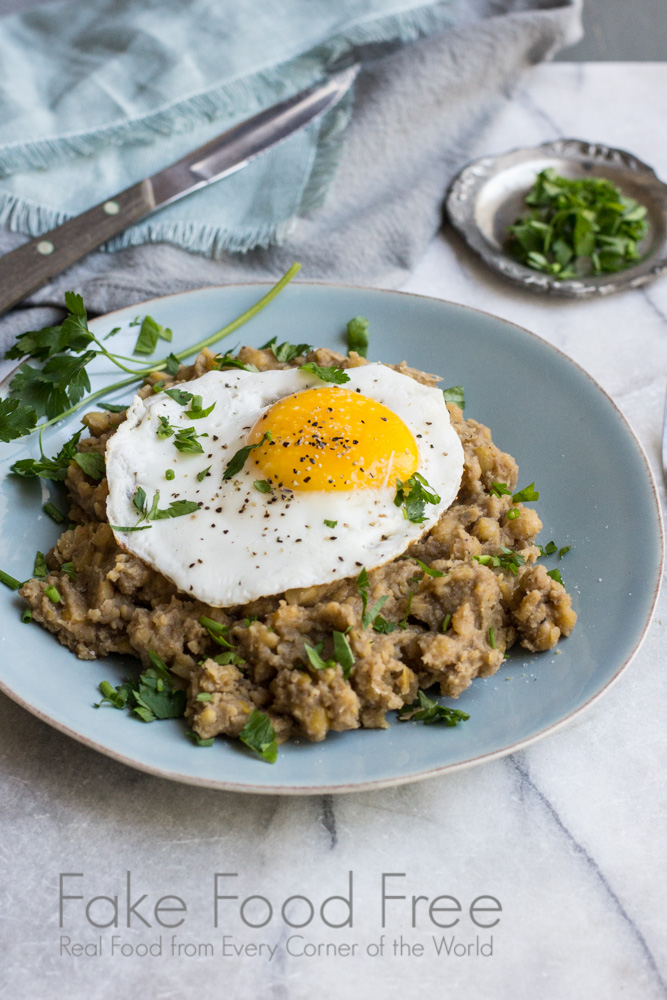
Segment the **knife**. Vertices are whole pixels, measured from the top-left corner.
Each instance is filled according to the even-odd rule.
[[[328,75],[325,80],[255,115],[206,143],[159,172],[134,184],[121,192],[0,258],[0,313],[4,312],[50,280],[54,276],[133,223],[154,211],[239,170],[264,151],[276,145],[335,106],[351,86],[359,70],[358,63]]]

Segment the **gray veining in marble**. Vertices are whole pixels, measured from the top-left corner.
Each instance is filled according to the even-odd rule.
[[[82,747],[0,697],[2,835],[0,839],[0,998],[109,1000],[128,993],[164,1000],[216,997],[300,1000],[376,997],[465,996],[482,1000],[654,1000],[667,996],[667,934],[665,844],[667,750],[664,717],[667,692],[664,595],[642,649],[631,667],[605,697],[572,725],[522,752],[472,770],[410,786],[354,795],[288,799],[234,795],[176,785],[128,769]],[[450,231],[436,240],[406,288],[482,308],[528,327],[567,352],[597,379],[624,410],[658,471],[662,405],[667,374],[667,279],[605,301],[547,301],[506,285],[479,262]],[[667,88],[666,65],[576,67],[562,63],[537,68],[487,136],[480,136],[479,153],[549,140],[562,132],[627,147],[667,177],[667,144],[661,95]],[[58,928],[58,878],[60,872],[83,872],[83,895],[122,895],[128,869],[134,898],[147,894],[141,913],[161,895],[176,894],[188,903],[187,921],[175,931],[141,925],[97,930],[86,924],[79,901],[67,901],[64,930]],[[350,870],[354,873],[354,927],[333,931],[317,921],[303,931],[287,927],[278,915],[287,895],[305,894],[318,906],[331,895],[346,895]],[[416,928],[410,926],[410,901],[389,901],[386,928],[381,929],[380,883],[382,873],[406,873],[391,884],[395,895],[455,896],[465,909],[453,930],[434,928],[420,902]],[[238,872],[229,893],[266,895],[277,911],[265,929],[245,928],[232,901],[222,902],[220,928],[212,927],[213,873]],[[107,952],[115,933],[126,946],[154,942],[162,933],[162,957],[60,957],[59,935],[91,944],[101,935]],[[356,956],[311,958],[287,955],[288,940],[300,933],[312,942],[345,941],[358,945]],[[473,898],[490,894],[502,903],[501,921],[492,930],[475,929],[466,912]],[[437,956],[432,939],[487,944],[493,934],[493,955]],[[272,956],[222,956],[222,935],[275,948]],[[215,944],[215,956],[169,956],[172,933],[181,944]],[[386,949],[401,935],[411,946],[422,944],[424,955],[394,955]],[[365,954],[385,933],[385,955]]]

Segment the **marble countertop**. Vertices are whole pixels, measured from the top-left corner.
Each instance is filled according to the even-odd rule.
[[[663,714],[666,698],[664,594],[644,646],[617,684],[573,725],[519,753],[468,771],[408,786],[362,794],[293,799],[226,794],[177,785],[129,769],[65,738],[0,695],[1,792],[0,997],[115,998],[127,991],[162,1000],[216,997],[299,1000],[373,997],[465,996],[487,1000],[568,1000],[664,997],[667,993],[667,881],[664,861],[667,751]],[[606,389],[628,417],[658,473],[662,408],[667,372],[667,278],[638,291],[581,303],[545,299],[510,287],[487,270],[447,228],[433,243],[404,290],[469,304],[525,326],[568,353]],[[667,152],[662,95],[667,90],[667,64],[558,64],[535,67],[479,144],[479,155],[567,135],[628,148],[667,178]],[[354,926],[344,933],[326,928],[318,913],[327,896],[348,896],[350,871],[354,888]],[[119,926],[96,930],[85,917],[85,904],[99,895],[119,898]],[[283,900],[298,893],[315,904],[315,920],[301,930],[287,928],[279,916]],[[154,906],[163,895],[187,900],[187,921],[175,930],[156,924]],[[462,909],[455,929],[441,930],[427,919],[428,900],[446,895],[436,906]],[[218,895],[239,895],[239,900],[221,900],[219,927],[212,922],[213,873],[234,873],[218,882]],[[268,897],[275,916],[262,930],[247,925],[263,920],[267,905],[255,898],[240,917],[239,904],[251,895]],[[59,929],[59,874],[84,873],[64,879],[63,894],[85,898],[65,901],[65,928]],[[384,930],[379,905],[383,872],[387,894],[409,898],[389,902]],[[323,911],[331,922],[344,921],[347,906],[335,899]],[[177,923],[179,904],[173,899],[162,904],[163,925]],[[97,900],[88,912],[101,923],[108,919],[111,903]],[[316,943],[348,943],[335,954],[309,954]],[[410,898],[429,897],[417,903],[417,927],[411,925]],[[432,937],[443,942],[438,956]]]

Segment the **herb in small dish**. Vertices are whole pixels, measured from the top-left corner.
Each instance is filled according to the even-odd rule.
[[[588,271],[596,275],[619,272],[642,259],[637,246],[649,230],[646,207],[632,198],[625,196],[617,186],[605,178],[593,177],[574,179],[562,177],[551,167],[538,173],[534,186],[524,200],[530,211],[509,227],[508,248],[515,257],[530,268],[550,275],[559,280],[570,279]]]

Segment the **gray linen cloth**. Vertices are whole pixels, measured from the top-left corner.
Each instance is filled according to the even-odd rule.
[[[53,322],[67,289],[79,291],[92,315],[161,295],[208,285],[275,278],[297,259],[303,266],[300,278],[396,288],[407,278],[441,224],[441,208],[447,185],[471,154],[485,128],[526,69],[579,38],[581,0],[469,0],[483,20],[413,43],[389,55],[368,54],[356,84],[352,119],[346,131],[340,165],[324,205],[308,217],[299,218],[284,244],[213,260],[168,244],[148,244],[113,253],[97,251],[73,266],[0,320],[0,348],[4,350],[18,333]],[[22,243],[26,237],[0,231],[0,254]]]

